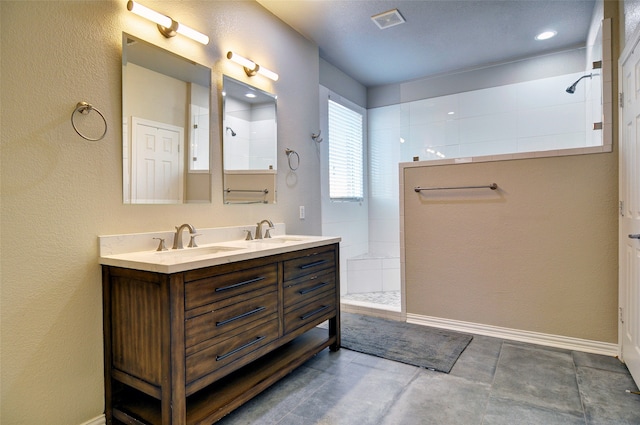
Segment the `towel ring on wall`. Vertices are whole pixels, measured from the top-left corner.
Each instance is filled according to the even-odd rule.
[[[74,129],[78,135],[87,140],[92,141],[98,141],[103,139],[106,134],[107,130],[107,122],[103,114],[96,108],[92,105],[86,102],[81,101],[77,104],[71,116],[71,122]],[[80,113],[86,116],[92,110],[98,113],[102,119],[104,124],[104,130],[101,136],[97,138],[91,138],[86,136],[79,131],[74,121],[76,113]]]
[[[288,165],[291,170],[294,171],[298,169],[300,163],[300,159],[299,154],[295,151],[288,148],[286,148],[285,152],[288,158]],[[292,156],[295,155],[296,159],[296,163],[295,168],[292,164]]]

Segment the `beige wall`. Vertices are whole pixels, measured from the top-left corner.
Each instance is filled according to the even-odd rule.
[[[205,47],[180,36],[165,40],[153,25],[126,11],[126,1],[0,1],[1,37],[1,251],[1,424],[79,425],[103,414],[103,391],[101,287],[97,235],[166,230],[187,221],[199,228],[254,223],[263,218],[286,223],[289,233],[320,234],[320,207],[319,166],[309,134],[318,129],[318,49],[254,2],[194,1],[152,1],[155,8],[209,34],[212,42]],[[219,113],[222,72],[278,95],[279,135],[278,169],[287,170],[284,146],[296,150],[303,161],[294,184],[282,173],[278,175],[278,203],[274,205],[229,206],[222,203],[222,172],[220,168],[213,175],[213,205],[136,206],[122,204],[121,129],[121,32],[125,31],[213,68],[213,117]],[[103,112],[108,122],[108,133],[102,142],[88,142],[73,132],[69,117],[78,101],[88,101]],[[280,79],[276,84],[258,76],[249,80],[240,67],[223,58],[231,48],[280,73]],[[213,121],[214,163],[220,165],[220,120]],[[306,205],[306,220],[298,220],[298,205]]]
[[[413,314],[610,343],[617,343],[617,153],[586,155],[409,168],[404,171],[404,228],[406,260],[406,311]],[[429,187],[483,185],[493,182],[499,185],[499,190],[482,189],[415,193],[414,186]]]

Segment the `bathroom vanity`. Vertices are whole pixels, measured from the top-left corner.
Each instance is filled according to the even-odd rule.
[[[307,237],[274,238],[262,241],[239,241],[161,252],[140,252],[101,256],[103,283],[106,423],[185,425],[213,423],[261,392],[323,349],[339,350],[340,344],[339,283],[339,238]],[[328,329],[316,326],[328,320]]]

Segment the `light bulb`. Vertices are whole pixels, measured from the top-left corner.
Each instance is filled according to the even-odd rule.
[[[172,19],[169,17],[159,13],[153,10],[131,0],[129,0],[127,4],[127,9],[132,12],[159,25],[169,28],[172,24]]]
[[[208,36],[181,23],[179,23],[176,32],[181,34],[205,45],[209,43],[209,38]]]
[[[246,68],[250,70],[255,70],[256,64],[248,59],[245,58],[233,52],[229,51],[227,54],[227,58]]]

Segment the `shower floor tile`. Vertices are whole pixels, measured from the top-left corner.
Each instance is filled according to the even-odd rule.
[[[376,304],[400,308],[401,304],[401,295],[400,291],[386,291],[382,292],[373,292],[348,294],[341,297],[341,302],[349,303],[350,301],[364,303]]]

